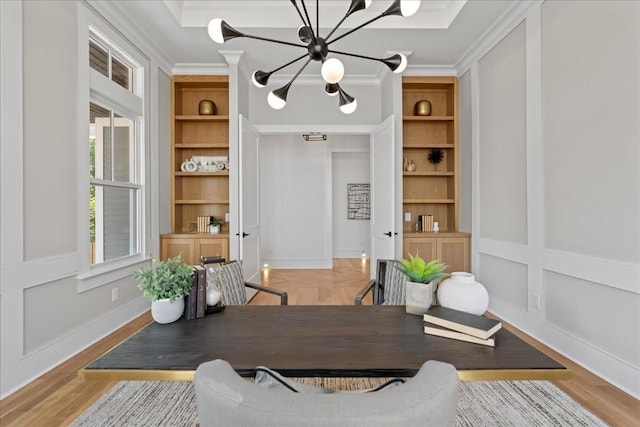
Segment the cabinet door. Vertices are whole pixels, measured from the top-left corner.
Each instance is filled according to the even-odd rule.
[[[194,264],[195,257],[194,248],[195,250],[194,240],[187,238],[163,238],[161,241],[161,258],[164,260],[175,257],[180,254],[182,255],[182,260],[188,264]]]
[[[469,251],[469,239],[464,237],[450,238],[437,238],[437,253],[440,260],[449,266],[446,271],[449,273],[459,271],[466,272],[470,272]]]
[[[403,257],[407,259],[409,258],[409,254],[414,255],[418,254],[422,258],[428,261],[438,258],[437,251],[437,238],[406,238],[404,244],[404,252]]]
[[[199,262],[200,256],[210,257],[213,256],[222,256],[228,261],[229,254],[228,247],[228,240],[225,238],[214,239],[196,239],[196,261]]]

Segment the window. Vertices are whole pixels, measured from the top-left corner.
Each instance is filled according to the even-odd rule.
[[[144,241],[144,179],[143,133],[144,125],[142,88],[143,84],[143,69],[132,57],[92,28],[89,34],[89,119],[88,161],[89,223],[89,265],[95,265],[141,254]]]

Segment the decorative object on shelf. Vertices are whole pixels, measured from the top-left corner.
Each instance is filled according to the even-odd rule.
[[[446,276],[445,270],[447,266],[437,260],[433,260],[427,263],[416,252],[416,255],[409,254],[409,260],[405,259],[399,260],[400,264],[399,270],[409,278],[406,282],[405,286],[406,294],[406,312],[410,314],[421,315],[427,312],[430,307],[435,301],[434,297],[436,292],[438,280]]]
[[[290,86],[312,60],[322,62],[321,74],[326,83],[325,92],[331,96],[339,95],[339,109],[346,114],[351,114],[357,107],[357,101],[345,92],[339,83],[342,79],[344,74],[344,66],[340,60],[334,57],[327,57],[331,54],[344,55],[364,59],[378,61],[384,64],[395,73],[403,72],[407,64],[407,58],[402,54],[395,54],[386,58],[377,58],[330,49],[330,45],[385,16],[396,15],[407,17],[416,13],[420,6],[420,0],[394,0],[388,8],[377,16],[332,39],[331,37],[348,16],[356,12],[367,8],[373,0],[352,0],[349,8],[344,16],[328,34],[320,37],[320,16],[319,6],[320,0],[316,0],[316,24],[314,28],[310,19],[304,0],[300,0],[304,15],[295,0],[291,1],[302,21],[302,25],[299,29],[297,35],[302,44],[289,42],[246,34],[232,27],[220,18],[213,18],[208,25],[208,34],[215,43],[223,43],[230,39],[243,37],[303,48],[307,51],[302,55],[275,69],[267,72],[260,70],[255,71],[252,76],[252,81],[254,85],[261,88],[266,86],[271,75],[296,62],[306,58],[306,61],[302,67],[285,86],[271,91],[268,96],[267,100],[270,106],[275,109],[282,109],[286,104],[287,96]]]
[[[415,231],[417,232],[421,232],[422,230],[422,222],[419,220],[415,222],[414,227]]]
[[[164,261],[153,259],[153,267],[144,267],[137,270],[133,273],[133,277],[141,282],[138,285],[144,296],[151,299],[151,315],[157,323],[170,323],[179,319],[185,310],[184,298],[191,291],[193,270],[191,266],[182,261],[181,256],[179,255]]]
[[[180,168],[182,172],[196,172],[198,169],[198,164],[191,159],[188,159],[181,164],[181,168]]]
[[[216,107],[213,101],[206,99],[199,102],[199,114],[202,115],[215,115],[216,113]]]
[[[223,222],[213,216],[210,216],[209,225],[209,233],[213,234],[217,234],[220,232],[220,228],[222,223]],[[211,304],[214,305],[216,304]]]
[[[431,164],[435,165],[437,170],[437,165],[438,165],[442,162],[444,158],[444,154],[443,150],[435,148],[434,148],[430,150],[428,154],[427,159]]]
[[[347,184],[347,219],[352,220],[370,220],[370,184]]]
[[[439,286],[437,293],[438,300],[441,306],[477,315],[481,315],[487,310],[489,301],[488,293],[485,287],[475,280],[475,275],[465,272],[453,272],[450,277],[442,282]]]
[[[433,232],[438,232],[439,230],[439,223],[436,221],[434,221],[433,224]]]
[[[417,167],[414,161],[412,160],[410,160],[407,165],[406,171],[407,170],[408,172],[412,172],[416,171]]]
[[[403,170],[406,171],[407,171],[408,166],[409,162],[407,158],[405,156],[403,163]]]
[[[430,101],[426,100],[420,100],[415,104],[414,109],[414,115],[417,116],[430,116],[432,112],[432,106]]]

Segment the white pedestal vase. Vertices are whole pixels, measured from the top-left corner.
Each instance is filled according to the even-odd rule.
[[[436,284],[435,280],[426,284],[409,281],[406,281],[405,289],[406,301],[406,312],[410,314],[420,315],[421,316],[428,311],[428,310],[434,302],[435,298],[434,299]]]
[[[182,317],[185,308],[184,297],[182,297],[171,302],[169,298],[152,301],[151,312],[153,319],[158,323],[164,324],[176,321]]]
[[[487,290],[484,286],[476,281],[474,275],[466,272],[452,272],[450,278],[440,283],[437,293],[438,301],[441,306],[477,315],[481,315],[486,311],[489,301]]]

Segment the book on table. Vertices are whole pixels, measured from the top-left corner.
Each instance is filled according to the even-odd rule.
[[[437,336],[459,340],[488,346],[495,347],[495,341],[493,338],[485,339],[478,338],[474,336],[459,332],[433,325],[426,325],[425,323],[424,330],[425,334]]]
[[[197,281],[196,304],[196,318],[201,318],[205,316],[207,307],[206,300],[206,286],[207,288],[206,270],[203,266],[199,265],[194,265],[194,272],[198,277]]]
[[[187,320],[191,320],[196,318],[197,306],[197,302],[198,282],[199,278],[197,270],[194,265],[193,271],[192,282],[192,286],[189,294],[185,296],[185,303],[184,318]]]
[[[487,340],[502,328],[502,323],[497,320],[444,307],[440,306],[429,309],[424,315],[423,318],[425,322],[443,327],[458,332],[482,339]]]

